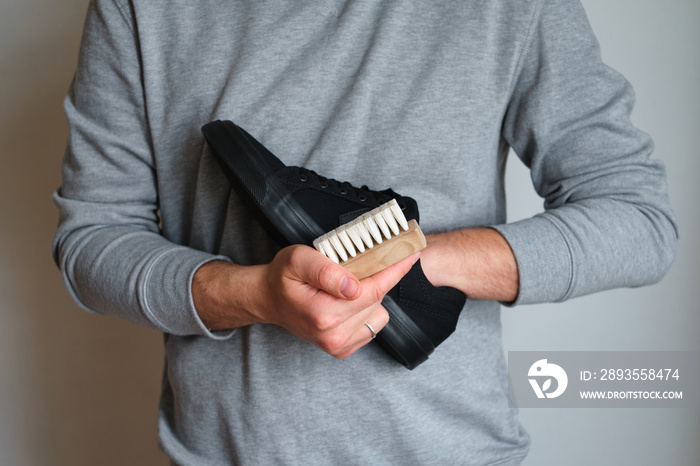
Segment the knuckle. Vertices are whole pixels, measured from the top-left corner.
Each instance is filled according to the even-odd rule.
[[[344,336],[336,332],[325,335],[319,342],[320,346],[322,350],[332,355],[341,355],[343,354],[342,350],[345,344],[345,340]]]
[[[334,358],[342,360],[347,358],[355,352],[354,348],[353,350],[346,351],[341,353],[332,355]]]
[[[295,264],[299,263],[302,257],[303,257],[304,249],[302,245],[292,245],[285,248],[288,259],[291,264]]]
[[[326,263],[318,269],[317,281],[321,288],[327,291],[332,290],[337,279],[338,272],[336,268],[333,263]]]
[[[378,327],[382,328],[387,325],[390,319],[390,317],[387,311],[382,307],[381,307],[379,311],[377,313],[375,318],[376,318],[379,324]]]
[[[339,317],[325,313],[318,313],[313,319],[313,325],[315,329],[322,332],[326,332],[336,327],[339,323]]]

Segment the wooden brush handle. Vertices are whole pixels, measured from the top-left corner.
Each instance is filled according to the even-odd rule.
[[[359,253],[353,258],[349,258],[348,261],[342,263],[342,265],[353,273],[357,278],[361,280],[378,272],[425,248],[427,245],[425,238],[418,224],[415,220],[408,221],[409,229],[405,231],[401,231],[399,235],[388,240],[384,240],[381,244],[376,244],[372,249],[366,249],[364,253]]]

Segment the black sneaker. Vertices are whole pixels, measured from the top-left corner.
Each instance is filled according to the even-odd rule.
[[[393,190],[374,191],[365,186],[357,188],[348,183],[324,177],[308,169],[286,165],[244,130],[230,121],[214,121],[203,126],[202,131],[207,142],[231,184],[264,228],[279,245],[300,244],[312,245],[313,240],[331,230],[394,198],[402,209],[407,219],[419,221],[418,206],[412,198],[398,195]],[[456,289],[445,287],[435,288],[425,277],[418,261],[409,272],[386,296],[382,302],[390,316],[390,321],[377,336],[376,340],[390,355],[411,370],[425,361],[435,348],[454,331],[458,317],[467,297]]]

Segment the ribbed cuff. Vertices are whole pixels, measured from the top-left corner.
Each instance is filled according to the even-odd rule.
[[[556,220],[543,214],[537,216],[509,224],[493,226],[508,242],[516,258],[519,276],[519,293],[517,298],[513,303],[504,303],[509,306],[561,301],[565,298],[571,287],[574,272],[572,252],[566,239],[557,225]]]
[[[144,312],[150,314],[150,319],[159,323],[160,327],[168,329],[168,333],[179,335],[203,335],[216,340],[224,340],[230,338],[236,330],[213,332],[206,328],[196,312],[192,295],[192,282],[194,275],[198,268],[210,261],[217,260],[230,261],[225,256],[214,256],[210,254],[184,247],[180,247],[167,250],[154,259],[147,272],[147,276],[143,283],[141,301]]]

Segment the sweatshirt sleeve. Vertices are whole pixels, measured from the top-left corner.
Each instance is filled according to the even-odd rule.
[[[53,245],[54,259],[59,266],[70,294],[80,306],[92,312],[117,316],[142,326],[178,335],[204,335],[218,339],[227,338],[232,332],[210,333],[196,314],[191,293],[192,277],[199,266],[213,259],[226,259],[169,242],[160,234],[156,172],[151,148],[137,40],[129,10],[112,0],[90,2],[83,35],[77,70],[65,101],[65,110],[69,125],[69,139],[62,167],[62,186],[54,193],[54,201],[59,210],[59,222]]]
[[[630,116],[634,103],[633,89],[624,78],[601,62],[599,48],[582,7],[577,0],[547,0],[538,11],[512,87],[512,94],[503,125],[503,136],[530,170],[534,188],[544,200],[545,211],[533,218],[495,227],[508,241],[516,257],[520,278],[520,292],[515,304],[559,301],[610,288],[639,286],[660,281],[674,259],[678,235],[677,226],[669,201],[663,164],[650,158],[653,148],[651,138],[631,124]]]

